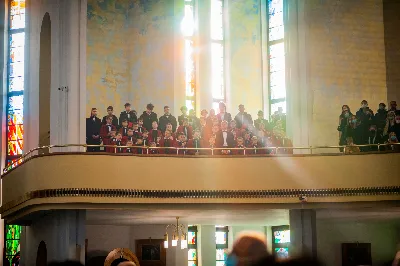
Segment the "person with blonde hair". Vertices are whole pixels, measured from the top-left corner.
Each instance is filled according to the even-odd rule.
[[[246,266],[251,265],[255,263],[264,257],[268,256],[266,240],[266,237],[263,233],[250,231],[240,232],[233,244],[233,247],[231,252],[228,256],[226,264],[228,266]]]

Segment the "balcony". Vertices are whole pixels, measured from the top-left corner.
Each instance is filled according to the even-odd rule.
[[[66,145],[46,147],[46,153],[41,154],[37,148],[20,159],[20,164],[2,176],[3,188],[3,205],[0,211],[4,217],[42,209],[85,208],[90,204],[90,208],[106,204],[151,204],[155,203],[170,204],[180,203],[185,204],[247,204],[261,203],[281,206],[285,203],[285,208],[298,208],[302,202],[313,208],[329,203],[391,201],[400,200],[400,168],[395,166],[400,164],[400,153],[382,152],[346,155],[342,153],[328,154],[315,154],[317,148],[298,148],[302,149],[312,149],[314,154],[288,154],[241,156],[217,155],[186,156],[182,155],[146,155],[91,153],[78,150],[86,145]]]

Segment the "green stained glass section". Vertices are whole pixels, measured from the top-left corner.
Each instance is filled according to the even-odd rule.
[[[20,241],[22,229],[22,227],[18,225],[7,225],[6,228],[6,241],[5,245],[6,251],[6,256],[8,259],[10,263],[15,255],[20,251]]]
[[[22,227],[18,225],[8,225],[7,228],[6,240],[19,240],[21,235],[22,229]]]

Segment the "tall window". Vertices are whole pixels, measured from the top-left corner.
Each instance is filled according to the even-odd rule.
[[[284,259],[288,258],[289,256],[290,233],[289,226],[284,225],[286,226],[282,226],[272,227],[272,245],[274,254],[277,258]]]
[[[274,114],[275,112],[280,110],[284,113],[286,113],[286,97],[285,74],[285,53],[283,7],[283,0],[268,0],[268,47],[269,69],[269,84],[270,106],[270,114]]]
[[[184,54],[185,58],[184,60],[185,66],[185,85],[186,99],[185,104],[187,108],[195,110],[196,94],[196,73],[194,51],[194,37],[195,19],[195,15],[194,0],[184,0],[185,4],[185,13],[184,18],[182,21],[181,27],[185,40]]]
[[[17,225],[7,225],[6,228],[6,233],[5,250],[6,256],[11,266],[12,260],[17,254],[20,250],[20,239],[22,228],[21,226]]]
[[[23,148],[23,102],[24,98],[23,94],[24,90],[24,59],[25,37],[25,15],[26,11],[25,6],[25,0],[16,0],[14,1],[10,1],[9,10],[9,46],[8,75],[7,98],[7,148],[6,163],[10,166],[17,163],[16,159],[22,154]]]
[[[198,264],[198,258],[197,239],[197,226],[188,226],[188,266],[197,266]]]
[[[213,108],[218,111],[218,104],[221,100],[225,102],[224,61],[224,29],[223,4],[223,0],[211,0],[211,69],[212,85]]]
[[[216,240],[216,266],[225,266],[226,264],[225,262],[227,258],[228,254],[228,233],[229,231],[227,226],[216,226],[215,238]]]

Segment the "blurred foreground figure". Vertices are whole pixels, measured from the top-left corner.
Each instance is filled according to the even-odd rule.
[[[76,261],[65,261],[63,262],[52,262],[47,265],[49,266],[83,266],[80,262]]]
[[[260,260],[259,262],[252,264],[252,266],[268,266],[272,265],[289,266],[320,266],[321,264],[317,261],[312,259],[304,258],[299,258],[286,260],[280,261],[275,260],[273,257],[267,257],[265,258]]]
[[[112,262],[111,266],[136,266],[136,264],[126,259],[122,258],[118,259],[117,259]]]
[[[234,240],[233,248],[227,259],[226,266],[248,266],[252,265],[268,255],[266,242],[265,235],[261,233],[257,232],[243,232],[239,234],[239,235],[235,241]]]

